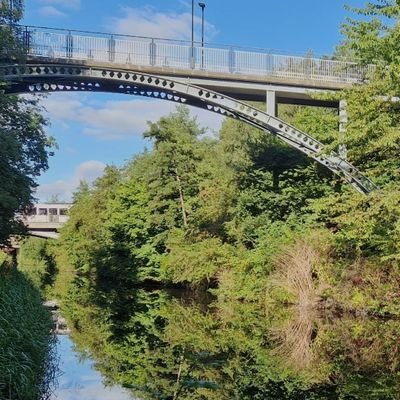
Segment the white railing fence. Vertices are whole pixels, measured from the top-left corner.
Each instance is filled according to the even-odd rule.
[[[274,54],[270,51],[238,48],[229,46],[214,46],[207,44],[203,46],[196,41],[192,47],[191,42],[141,37],[111,34],[107,34],[29,26],[23,26],[19,30],[30,56],[81,61],[92,61],[113,64],[125,64],[141,66],[157,67],[167,69],[194,70],[227,74],[238,74],[262,77],[266,76],[290,79],[343,83],[351,83],[362,82],[371,71],[373,66],[361,66],[353,62],[328,59]]]

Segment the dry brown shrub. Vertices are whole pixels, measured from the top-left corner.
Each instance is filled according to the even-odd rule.
[[[305,309],[316,306],[318,301],[318,297],[315,279],[316,275],[316,267],[320,260],[320,255],[312,246],[302,241],[298,241],[294,246],[286,249],[280,253],[275,262],[276,270],[274,278],[274,285],[281,288],[289,293],[294,300],[295,304],[301,308]]]
[[[314,359],[313,343],[314,323],[314,316],[310,313],[296,310],[295,315],[278,328],[273,331],[273,336],[278,344],[274,351],[284,365],[289,366],[298,371],[303,371],[307,369],[311,366]]]
[[[297,371],[305,371],[311,368],[315,359],[313,345],[316,329],[315,322],[318,318],[317,314],[321,291],[327,287],[319,275],[320,266],[327,259],[316,248],[322,248],[310,239],[310,241],[299,240],[292,246],[282,250],[275,260],[275,270],[272,284],[275,289],[289,294],[289,301],[292,305],[291,310],[291,317],[272,330],[273,336],[278,345],[275,350],[276,354],[283,364]]]
[[[218,283],[218,287],[223,289],[227,291],[227,292],[234,291],[236,284],[234,272],[232,269],[222,268],[224,269],[221,269],[217,272],[216,277]]]

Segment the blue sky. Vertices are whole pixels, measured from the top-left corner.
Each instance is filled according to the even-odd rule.
[[[82,399],[87,400],[135,400],[135,398],[122,388],[116,386],[110,387],[106,387],[102,382],[102,377],[100,373],[95,370],[93,361],[83,358],[81,354],[77,353],[74,348],[72,341],[68,335],[58,336],[57,352],[60,359],[60,369],[61,375],[58,379],[57,386],[54,394],[52,395],[51,400],[78,400]]]
[[[69,201],[73,190],[81,180],[92,180],[99,176],[106,164],[121,165],[148,145],[141,136],[146,127],[146,120],[156,120],[161,116],[173,111],[174,107],[172,103],[120,95],[85,93],[59,93],[48,96],[43,102],[51,124],[47,131],[56,138],[60,148],[50,162],[50,168],[39,180],[40,185],[37,194],[40,200],[47,201],[53,194]],[[277,53],[302,54],[312,51],[317,55],[331,54],[341,39],[339,26],[349,14],[343,5],[363,6],[364,0],[254,0],[243,1],[225,0],[206,0],[206,42],[250,47],[274,49]],[[32,25],[171,38],[189,40],[191,35],[191,1],[185,0],[41,0],[27,0],[24,23]],[[197,116],[199,123],[211,130],[218,130],[222,119],[209,113],[193,109],[192,113]],[[200,9],[196,0],[196,39],[200,41]]]

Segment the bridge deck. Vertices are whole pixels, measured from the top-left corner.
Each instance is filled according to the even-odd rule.
[[[240,100],[251,101],[265,102],[266,90],[273,90],[276,94],[278,103],[313,105],[337,108],[339,102],[322,99],[311,99],[310,94],[323,91],[330,90],[336,91],[350,87],[351,83],[341,82],[323,82],[318,80],[306,79],[293,79],[267,75],[262,75],[226,74],[218,72],[195,70],[191,70],[127,64],[112,63],[111,67],[117,71],[140,71],[179,81],[183,83],[190,81],[192,84],[206,88]],[[110,69],[110,63],[105,62],[64,59],[50,59],[46,57],[31,56],[28,57],[28,64],[55,64],[59,63],[68,64],[75,66],[88,66],[94,68],[105,68]]]
[[[216,46],[207,44],[203,47],[195,41],[192,48],[191,42],[121,35],[26,26],[21,28],[31,61],[55,60],[109,68],[113,66],[119,70],[128,70],[145,71],[152,74],[185,79],[194,79],[194,84],[198,84],[197,80],[214,82],[211,88],[215,89],[216,82],[234,83],[243,82],[254,84],[268,84],[334,90],[338,90],[363,80],[372,67],[360,67],[357,63],[330,59],[274,54],[269,50],[247,49],[230,46]]]
[[[276,117],[277,84],[273,90],[268,88],[272,83],[271,79],[280,79],[279,89],[296,81],[297,90],[306,90],[305,84],[332,89],[334,85],[342,86],[364,81],[368,70],[353,63],[321,59],[275,55],[253,52],[244,57],[241,50],[211,49],[220,55],[209,62],[206,56],[206,48],[200,48],[201,64],[197,62],[198,48],[189,47],[190,52],[184,51],[181,58],[175,56],[174,49],[170,48],[171,53],[164,52],[163,61],[158,57],[160,50],[169,48],[171,43],[158,43],[153,39],[141,38],[127,37],[117,38],[115,34],[108,37],[82,36],[70,31],[48,32],[26,28],[25,41],[32,64],[25,66],[10,65],[1,67],[3,75],[10,84],[5,91],[9,93],[44,92],[53,91],[100,91],[158,98],[190,105],[223,115],[235,118],[273,134],[284,142],[312,158],[343,178],[363,194],[376,189],[375,185],[343,157],[335,152],[324,154],[324,144]],[[241,85],[260,85],[267,104],[267,113],[224,93],[229,85],[237,93],[244,89]],[[225,89],[210,90],[211,82],[224,82]],[[201,84],[196,85],[193,79],[200,79],[205,76]],[[189,48],[179,43],[180,50]],[[179,73],[183,76],[166,77]],[[157,68],[158,74],[149,73]],[[133,64],[131,55],[136,58]],[[166,75],[159,72],[165,71]]]

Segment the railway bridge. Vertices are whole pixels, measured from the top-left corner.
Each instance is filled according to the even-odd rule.
[[[362,67],[352,62],[321,58],[280,55],[267,50],[237,48],[230,46],[213,46],[190,42],[81,31],[65,30],[30,26],[20,27],[16,29],[27,50],[27,62],[23,65],[5,65],[0,67],[0,74],[7,83],[6,93],[45,93],[63,91],[77,92],[81,91],[106,92],[150,97],[198,107],[251,124],[275,136],[323,165],[352,185],[360,192],[366,194],[377,188],[372,182],[347,161],[344,153],[324,153],[324,144],[277,117],[277,103],[300,104],[340,108],[340,102],[316,99],[312,94],[321,91],[337,91],[364,82],[373,67]],[[265,112],[249,104],[245,101],[259,101],[266,102]]]

